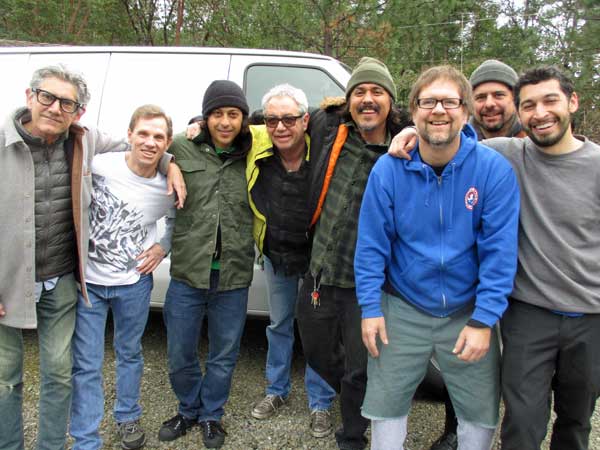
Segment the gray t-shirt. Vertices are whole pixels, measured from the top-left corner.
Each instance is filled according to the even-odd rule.
[[[600,313],[600,146],[583,137],[578,137],[585,144],[576,151],[561,155],[549,155],[541,152],[529,138],[497,138],[484,141],[485,144],[499,151],[511,162],[519,182],[521,198],[518,267],[512,296],[521,301],[552,310],[582,313]]]

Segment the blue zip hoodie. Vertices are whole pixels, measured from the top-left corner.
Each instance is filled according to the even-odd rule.
[[[371,172],[361,206],[355,261],[356,290],[363,318],[381,317],[381,291],[385,280],[417,308],[433,316],[444,317],[474,303],[473,319],[490,326],[496,323],[507,307],[507,296],[511,293],[517,264],[517,240],[519,208],[519,188],[511,164],[495,151],[477,142],[476,133],[469,124],[462,129],[459,149],[439,178],[430,166],[423,162],[418,151],[413,151],[411,161],[385,155],[378,160]]]

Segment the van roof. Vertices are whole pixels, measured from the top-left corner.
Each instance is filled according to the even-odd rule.
[[[164,47],[142,46],[44,46],[0,46],[0,53],[5,54],[15,54],[30,53],[41,54],[64,53],[154,53],[158,54],[162,53],[177,54],[217,54],[256,55],[319,59],[328,60],[334,60],[333,58],[324,55],[305,52],[301,52],[267,49],[224,48],[218,47]]]

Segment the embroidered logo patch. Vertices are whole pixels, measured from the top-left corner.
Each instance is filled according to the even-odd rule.
[[[465,195],[465,205],[467,209],[472,210],[478,202],[478,192],[476,188],[471,186]]]

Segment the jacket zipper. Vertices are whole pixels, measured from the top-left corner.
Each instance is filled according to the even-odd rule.
[[[45,193],[44,196],[44,201],[48,206],[48,225],[52,224],[52,214],[53,216],[51,196],[52,192],[51,185],[51,176],[50,159],[51,157],[48,149],[46,146],[43,153],[44,157],[43,164],[44,172],[42,176],[45,181],[44,186]],[[42,236],[43,236],[42,242],[43,260],[47,261],[49,234],[50,226],[44,227]]]
[[[441,295],[442,305],[444,309],[447,309],[447,303],[445,295],[444,275],[445,267],[444,251],[445,243],[444,222],[443,218],[442,193],[442,175],[437,176],[438,186],[438,199],[439,209],[440,231],[441,240],[440,257],[440,277]]]
[[[221,167],[217,170],[219,179],[214,193],[216,197],[217,209],[216,214],[216,221],[213,236],[213,247],[211,263],[209,265],[209,287],[210,285],[210,278],[212,270],[212,263],[216,255],[218,239],[219,227],[220,222],[221,198],[221,193],[220,189],[221,183],[221,179],[223,175],[223,170],[227,164],[231,160],[229,159],[222,163]],[[219,262],[221,259],[223,254],[219,254]]]

